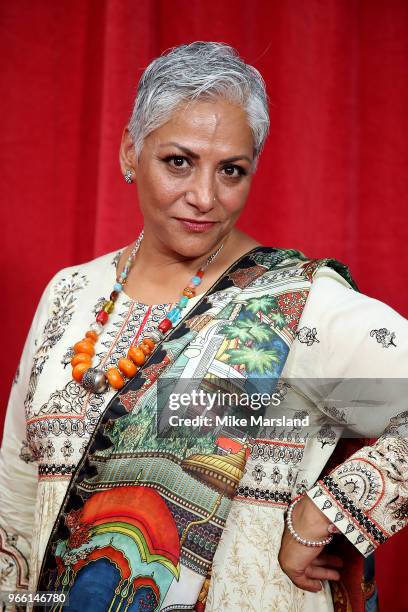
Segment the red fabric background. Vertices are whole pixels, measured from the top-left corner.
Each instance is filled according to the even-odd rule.
[[[142,225],[134,190],[124,184],[117,162],[120,133],[129,115],[137,81],[147,63],[168,47],[195,40],[219,40],[234,45],[247,61],[256,65],[266,79],[271,103],[271,132],[240,227],[268,245],[299,248],[311,256],[334,256],[349,264],[361,291],[387,302],[407,317],[408,228],[406,206],[408,189],[408,3],[404,0],[297,0],[224,2],[191,0],[9,0],[0,4],[1,112],[2,122],[0,155],[3,240],[2,284],[3,322],[7,343],[0,357],[2,370],[1,405],[4,412],[9,386],[35,306],[47,281],[59,268],[95,257],[132,241]],[[404,534],[399,534],[379,550],[378,563],[383,610],[405,610],[403,580]]]

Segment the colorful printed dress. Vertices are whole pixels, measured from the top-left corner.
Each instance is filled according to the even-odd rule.
[[[248,610],[333,610],[333,598],[328,582],[320,593],[308,593],[295,587],[281,570],[277,560],[287,503],[305,490],[363,555],[367,555],[407,523],[407,408],[401,395],[369,392],[370,410],[327,401],[342,398],[349,379],[406,378],[408,355],[408,323],[392,309],[353,290],[343,266],[331,261],[310,262],[296,252],[259,247],[237,261],[206,294],[191,299],[188,313],[155,352],[143,371],[115,395],[113,391],[101,396],[88,393],[71,380],[70,349],[113,284],[119,252],[60,272],[49,284],[38,307],[13,386],[7,412],[0,467],[0,589],[56,590],[70,594],[70,603],[63,610],[204,610],[208,612]],[[247,429],[231,420],[212,430],[184,431],[175,438],[157,434],[157,408],[164,379],[198,381],[201,388],[213,390],[225,379],[229,390],[255,388],[277,392],[284,401],[286,416],[310,419],[307,431],[291,426]],[[101,365],[114,365],[127,349],[154,328],[172,304],[145,306],[122,294],[99,343]],[[365,446],[323,478],[319,478],[346,427],[365,437],[381,437],[374,446]],[[352,393],[368,393],[363,382]],[[188,406],[184,414],[190,417],[199,413]],[[275,414],[269,405],[265,416]],[[236,405],[228,414],[236,417]]]

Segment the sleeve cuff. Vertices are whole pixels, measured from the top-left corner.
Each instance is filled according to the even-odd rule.
[[[314,487],[307,492],[308,496],[325,515],[348,539],[359,551],[365,557],[369,556],[381,544],[386,541],[387,537],[377,524],[367,517],[361,509],[357,507],[347,495],[330,476],[326,476],[317,482]]]

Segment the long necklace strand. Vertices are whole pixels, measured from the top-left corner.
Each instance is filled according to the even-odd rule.
[[[73,379],[89,391],[100,394],[105,392],[111,387],[118,390],[123,387],[127,379],[134,377],[138,370],[144,363],[147,357],[151,355],[155,347],[174,325],[178,323],[182,316],[182,312],[188,304],[189,300],[196,295],[196,287],[201,283],[205,270],[223,248],[223,244],[207,258],[206,262],[201,266],[184,289],[178,302],[158,324],[157,330],[152,331],[136,346],[131,345],[126,356],[119,359],[116,367],[110,367],[105,371],[100,368],[92,367],[92,360],[95,353],[95,346],[106,324],[118,298],[126,283],[144,234],[142,230],[123,268],[122,272],[118,275],[109,298],[105,303],[102,309],[97,313],[95,321],[91,324],[83,339],[76,343],[73,347],[74,355],[71,361]]]

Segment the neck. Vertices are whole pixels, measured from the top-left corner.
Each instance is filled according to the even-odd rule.
[[[205,292],[216,280],[238,257],[259,244],[249,237],[235,229],[212,246],[211,250],[196,257],[187,257],[171,251],[147,231],[143,239],[128,278],[125,293],[134,299],[146,304],[153,304],[175,302],[180,298],[182,292],[198,269],[205,264],[208,259],[223,243],[223,247],[216,257],[206,268],[202,282],[197,289],[197,293]],[[131,246],[122,255],[118,268],[120,272],[130,252]]]
[[[212,246],[210,250],[204,252],[198,256],[192,256],[184,255],[170,249],[157,238],[146,232],[141,244],[134,263],[134,271],[143,270],[144,277],[152,275],[156,283],[166,279],[170,276],[194,274],[200,267],[204,266],[210,256],[219,251],[216,257],[210,265],[214,267],[217,262],[225,260],[224,253],[229,251],[228,247],[231,240],[230,234],[223,237]]]

